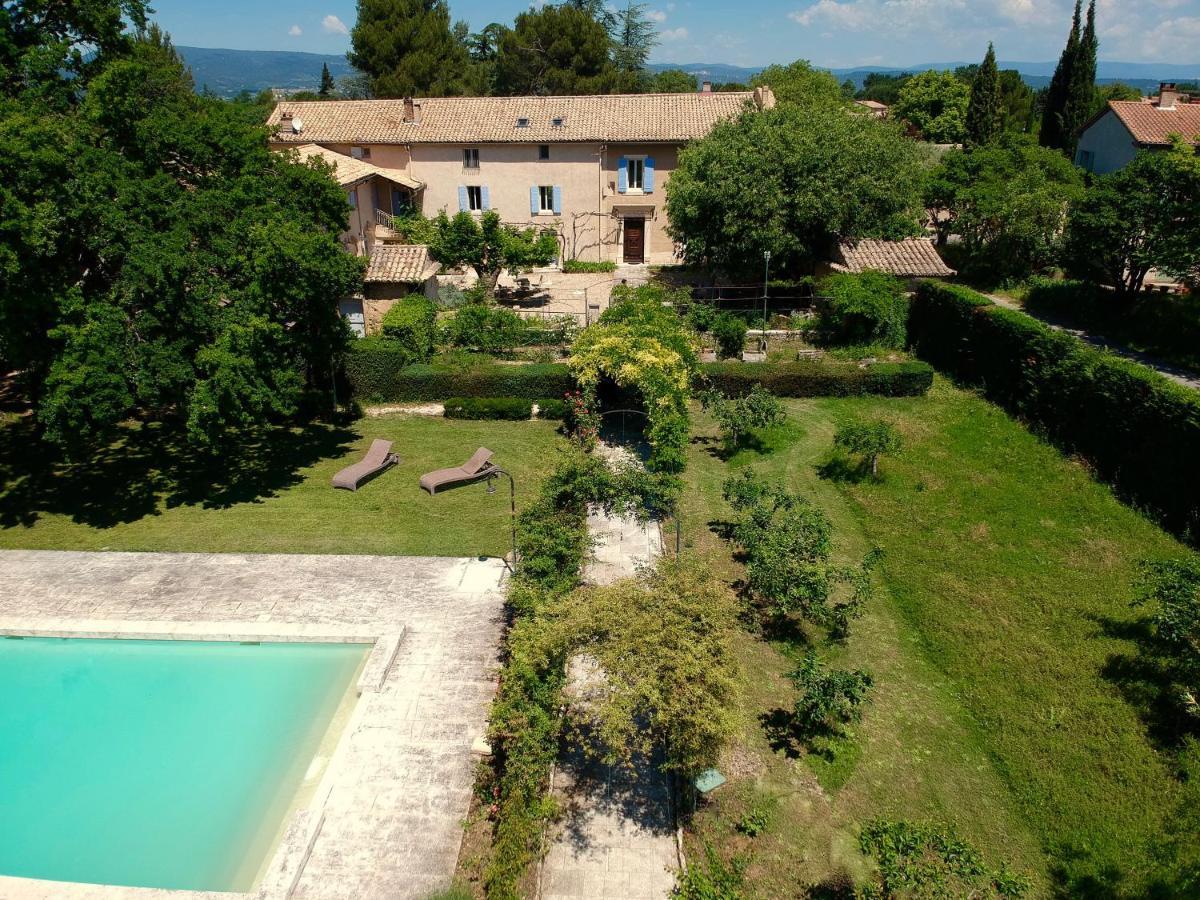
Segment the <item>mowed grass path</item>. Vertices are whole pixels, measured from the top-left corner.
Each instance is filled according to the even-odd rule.
[[[519,509],[535,492],[561,441],[553,422],[473,422],[422,416],[394,415],[360,420],[347,427],[318,425],[274,434],[269,443],[253,449],[244,460],[227,460],[201,472],[186,450],[155,428],[130,427],[122,441],[79,462],[54,461],[31,441],[25,425],[0,426],[0,547],[87,550],[375,554],[464,556],[508,554],[510,548],[508,483],[503,478],[491,496],[481,482],[430,496],[418,488],[419,475],[433,469],[462,463],[481,445],[495,451],[494,461],[515,475]],[[354,492],[332,489],[330,479],[337,470],[359,459],[375,437],[390,439],[403,461]]]
[[[791,424],[766,435],[765,446],[721,463],[705,444],[694,445],[686,519],[689,540],[714,545],[707,522],[729,515],[719,497],[720,481],[732,466],[749,465],[812,497],[834,520],[840,558],[850,561],[875,545],[886,551],[877,580],[880,591],[846,647],[824,649],[831,662],[871,670],[877,684],[871,708],[830,761],[815,758],[782,770],[779,753],[763,760],[757,715],[789,700],[791,687],[781,680],[795,647],[747,639],[744,651],[745,746],[760,759],[757,781],[766,792],[781,795],[782,828],[754,848],[758,889],[764,896],[856,866],[850,846],[860,822],[877,815],[952,821],[995,862],[1004,859],[1034,875],[1040,893],[1074,896],[1171,896],[1171,871],[1156,859],[1156,841],[1172,829],[1180,794],[1169,752],[1154,746],[1140,706],[1126,697],[1141,687],[1108,675],[1138,651],[1131,638],[1130,581],[1138,559],[1185,552],[1174,540],[1112,497],[1111,492],[993,406],[939,379],[928,398],[790,401]],[[880,482],[822,475],[837,423],[883,417],[901,429],[906,447],[897,458],[884,460]],[[733,791],[725,803],[734,813],[741,799]],[[815,775],[818,790],[798,769]],[[729,831],[714,820],[706,828]]]

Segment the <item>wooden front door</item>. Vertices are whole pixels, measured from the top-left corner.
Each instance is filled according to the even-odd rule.
[[[644,263],[645,243],[645,220],[641,218],[624,218],[624,243],[623,262],[628,263]]]

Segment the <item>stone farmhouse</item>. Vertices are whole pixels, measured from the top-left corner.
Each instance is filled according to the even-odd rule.
[[[425,214],[497,211],[505,223],[552,227],[559,233],[561,258],[634,264],[669,264],[678,260],[667,230],[664,190],[684,145],[707,134],[719,120],[736,116],[747,107],[770,108],[775,102],[769,87],[746,92],[540,97],[463,97],[278,103],[268,119],[273,149],[297,149],[303,157],[317,155],[334,164],[338,181],[346,190],[353,211],[343,241],[352,252],[370,257],[379,246],[395,242],[394,218],[412,210]],[[409,274],[424,275],[425,268],[408,266]]]
[[[1094,174],[1107,174],[1124,167],[1142,150],[1161,150],[1170,147],[1172,135],[1196,145],[1200,143],[1200,98],[1192,98],[1177,91],[1175,83],[1162,83],[1158,96],[1138,101],[1109,101],[1106,108],[1091,119],[1083,128],[1077,146],[1075,161],[1077,165]]]

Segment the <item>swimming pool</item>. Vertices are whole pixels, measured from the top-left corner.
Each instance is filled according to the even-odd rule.
[[[133,886],[242,892],[252,887],[324,739],[354,701],[353,685],[370,645],[359,643],[242,643],[223,641],[51,638],[0,638],[0,875]]]

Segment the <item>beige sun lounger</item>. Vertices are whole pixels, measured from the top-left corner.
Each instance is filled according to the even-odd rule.
[[[441,488],[474,481],[484,476],[495,467],[489,460],[493,454],[489,449],[480,447],[468,461],[460,466],[436,470],[422,475],[419,481],[420,487],[433,494]]]
[[[332,483],[334,487],[354,491],[364,482],[389,467],[400,462],[398,455],[391,453],[392,442],[381,439],[375,439],[362,460],[343,469],[333,476]]]

